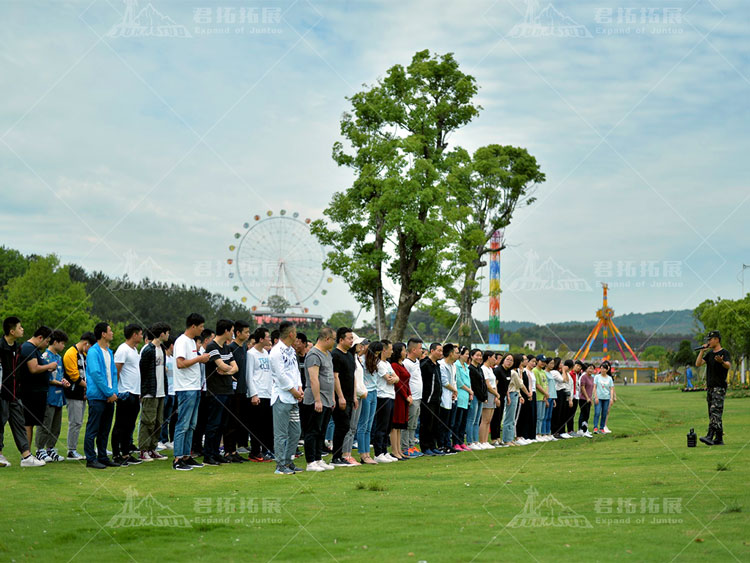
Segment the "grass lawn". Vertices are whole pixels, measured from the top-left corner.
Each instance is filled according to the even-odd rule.
[[[442,458],[422,458],[401,463],[286,476],[273,475],[273,465],[249,463],[176,472],[165,461],[124,468],[88,471],[83,463],[67,461],[41,468],[22,469],[7,427],[5,453],[14,466],[0,470],[0,560],[38,559],[120,561],[186,560],[347,561],[369,559],[403,561],[495,561],[499,560],[576,561],[746,561],[750,560],[750,449],[746,449],[750,427],[749,400],[728,398],[725,404],[725,447],[687,449],[686,432],[693,425],[699,435],[705,433],[707,419],[705,394],[633,385],[618,388],[618,401],[610,413],[611,435],[460,454]],[[525,510],[533,486],[536,515]],[[128,491],[134,507],[128,518]]]

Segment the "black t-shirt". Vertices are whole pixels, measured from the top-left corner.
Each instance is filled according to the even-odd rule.
[[[42,357],[42,353],[33,343],[26,341],[21,346],[17,367],[17,371],[21,385],[22,393],[36,393],[47,392],[49,384],[49,371],[44,371],[40,373],[32,374],[29,369],[28,362],[33,359],[36,359],[39,366],[43,365],[47,363]]]
[[[711,350],[704,354],[703,358],[706,363],[706,383],[708,388],[727,388],[727,383],[728,369],[715,360],[716,355],[722,357],[725,362],[731,360],[729,351],[722,348],[717,352]]]
[[[511,376],[510,371],[505,369],[501,366],[497,366],[493,371],[496,377],[496,382],[497,390],[502,401],[504,398],[507,394]]]
[[[247,381],[246,377],[247,355],[247,344],[245,343],[241,346],[235,342],[232,342],[229,346],[239,370],[235,375],[237,382],[235,393],[243,396],[247,394]]]
[[[206,379],[207,391],[215,395],[222,394],[233,394],[232,381],[232,376],[220,373],[217,369],[216,360],[220,359],[228,365],[235,359],[228,344],[221,346],[215,341],[212,341],[205,350],[209,355],[209,359],[206,365]]]
[[[487,384],[480,367],[469,364],[469,372],[472,391],[479,402],[483,402],[487,401],[488,395]]]
[[[342,392],[347,403],[353,403],[354,397],[355,380],[354,376],[355,370],[355,360],[353,355],[336,348],[332,351],[332,360],[334,373],[338,373],[339,380]]]

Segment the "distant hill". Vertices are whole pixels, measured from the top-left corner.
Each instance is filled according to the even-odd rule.
[[[648,313],[634,313],[614,316],[615,324],[620,328],[628,326],[636,330],[650,334],[693,334],[696,330],[696,322],[693,316],[693,311],[689,309],[682,310],[672,310]]]

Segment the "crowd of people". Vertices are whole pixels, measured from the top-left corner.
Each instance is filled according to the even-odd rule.
[[[306,472],[396,462],[424,456],[442,456],[608,433],[608,413],[616,398],[611,365],[606,360],[597,366],[579,361],[487,351],[412,338],[408,342],[372,341],[357,336],[350,328],[321,327],[314,343],[287,321],[273,331],[261,326],[252,333],[246,321],[219,320],[213,332],[199,313],[191,313],[177,339],[169,325],[159,322],[146,329],[133,323],[124,327],[124,342],[112,351],[113,329],[104,321],[72,343],[64,332],[41,325],[25,342],[21,318],[5,318],[0,348],[2,418],[0,428],[0,467],[11,465],[2,452],[5,424],[9,425],[24,468],[84,458],[88,468],[102,469],[170,459],[163,453],[172,450],[172,468],[186,472],[207,465],[252,462],[273,464],[275,473],[288,475],[303,471],[294,461],[304,454]],[[67,408],[68,427],[65,448],[59,448],[63,408]],[[83,456],[77,450],[85,419]]]

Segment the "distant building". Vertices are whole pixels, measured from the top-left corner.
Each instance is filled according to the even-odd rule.
[[[534,340],[528,340],[524,342],[523,347],[530,350],[535,351],[536,349],[536,341]]]

